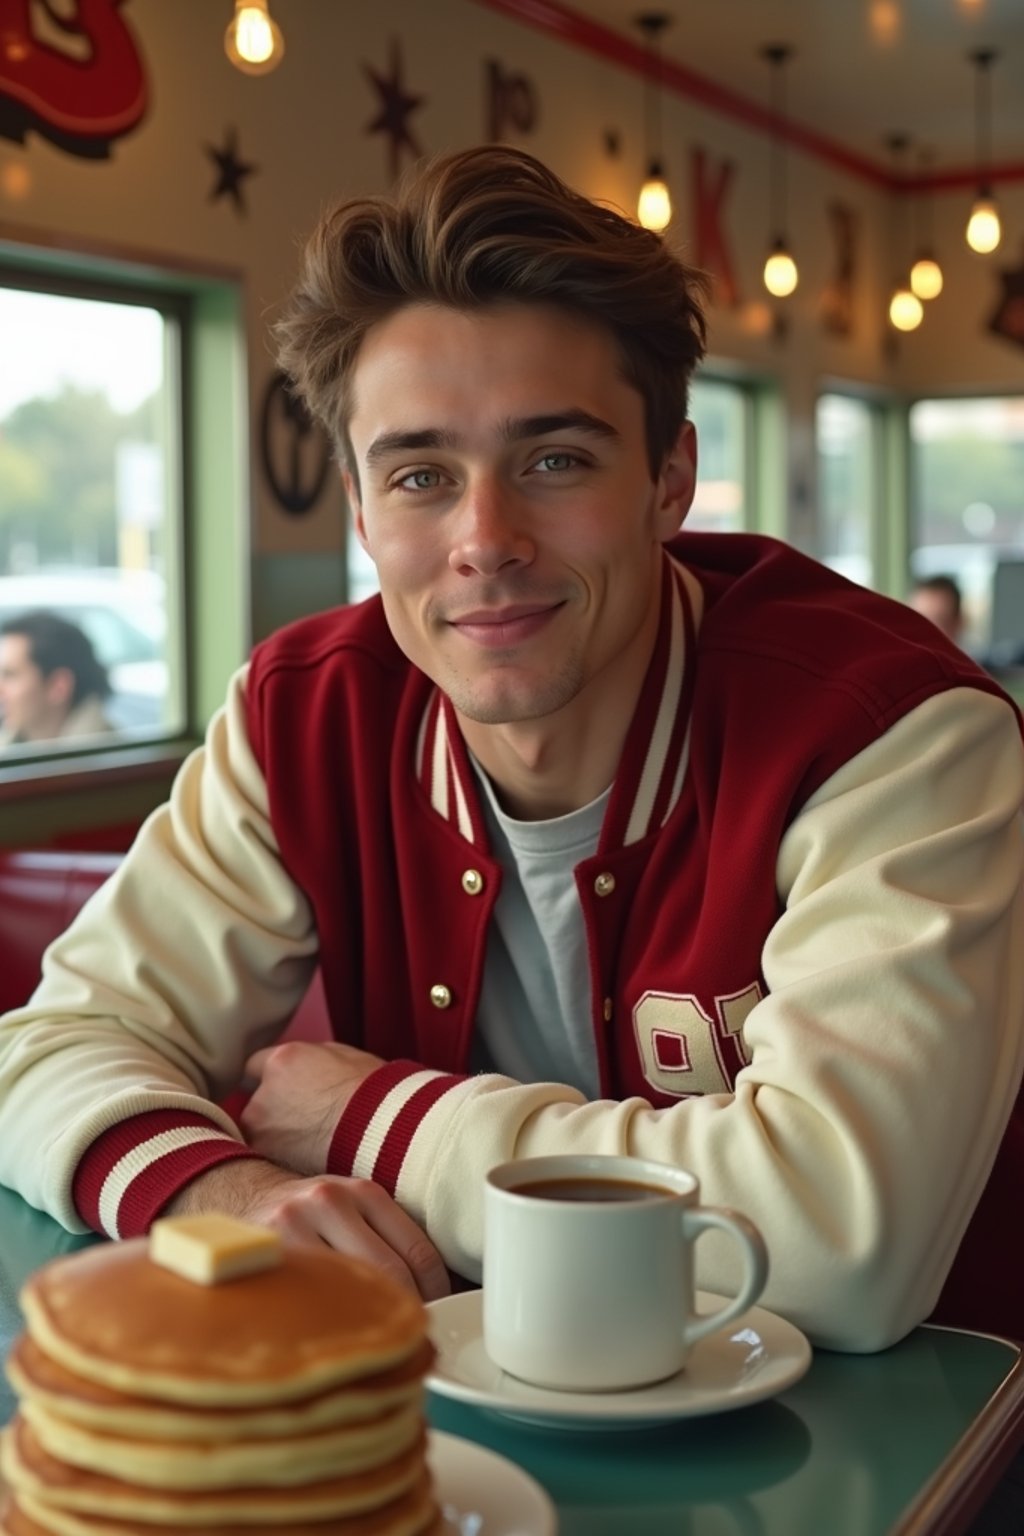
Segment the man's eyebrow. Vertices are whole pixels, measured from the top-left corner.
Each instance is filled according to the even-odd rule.
[[[572,409],[526,417],[508,418],[500,425],[500,434],[505,441],[513,442],[548,436],[569,430],[609,439],[617,439],[620,434],[611,424],[582,409]],[[419,430],[400,430],[381,434],[368,447],[365,462],[369,468],[397,452],[439,449],[457,449],[461,442],[459,434],[439,427]]]
[[[520,418],[509,418],[501,426],[502,435],[508,442],[553,435],[566,430],[577,431],[603,438],[617,439],[620,434],[611,424],[581,409],[573,408],[563,411]]]
[[[379,462],[395,452],[425,449],[452,449],[459,445],[458,434],[442,429],[426,429],[417,431],[397,431],[382,434],[373,441],[367,450],[365,463],[369,466]]]

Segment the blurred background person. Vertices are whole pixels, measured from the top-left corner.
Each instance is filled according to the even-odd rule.
[[[917,580],[908,598],[909,605],[926,617],[950,640],[960,646],[964,627],[961,589],[955,578],[945,573]]]
[[[97,659],[90,640],[77,625],[48,610],[34,610],[0,623],[0,749],[23,743],[106,733],[113,729],[103,707],[112,690],[106,670]]]

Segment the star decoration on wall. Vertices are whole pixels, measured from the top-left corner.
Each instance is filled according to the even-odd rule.
[[[217,167],[217,180],[210,192],[208,200],[214,202],[225,196],[231,197],[240,216],[247,212],[242,184],[247,177],[259,170],[259,166],[243,161],[240,156],[237,131],[232,127],[225,130],[224,148],[218,148],[208,142],[205,146],[205,152]]]
[[[997,306],[988,323],[989,331],[1024,347],[1024,264],[1015,269],[1004,269],[999,273],[1002,290]]]
[[[384,75],[364,61],[363,70],[377,92],[380,103],[380,112],[365,128],[366,133],[385,133],[390,140],[390,168],[392,177],[397,176],[403,147],[414,158],[422,157],[423,151],[408,123],[409,116],[424,104],[425,97],[408,93],[403,86],[403,69],[399,42],[393,38],[390,53],[390,75]]]

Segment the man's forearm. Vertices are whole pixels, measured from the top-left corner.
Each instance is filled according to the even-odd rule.
[[[202,1214],[215,1211],[240,1218],[256,1219],[253,1214],[274,1192],[297,1181],[296,1175],[261,1159],[243,1158],[220,1164],[203,1172],[182,1188],[162,1209],[161,1216],[178,1216]]]

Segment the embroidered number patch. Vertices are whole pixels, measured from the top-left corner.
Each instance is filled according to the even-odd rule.
[[[754,983],[739,992],[715,998],[714,1017],[706,1011],[694,995],[646,991],[633,1009],[634,1034],[645,1078],[658,1092],[678,1097],[731,1092],[736,1070],[749,1061],[742,1033],[744,1021],[761,997],[760,985]]]

